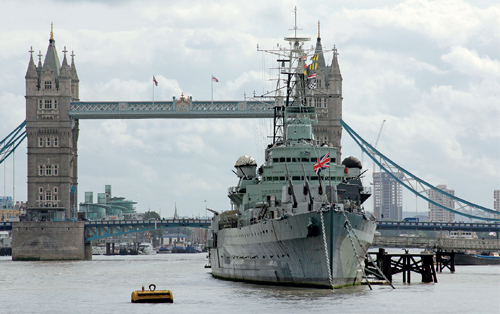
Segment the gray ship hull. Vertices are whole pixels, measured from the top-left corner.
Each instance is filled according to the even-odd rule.
[[[212,270],[212,275],[217,278],[258,283],[333,288],[358,284],[361,280],[361,272],[347,230],[343,213],[331,210],[323,213],[316,211],[289,216],[283,219],[273,219],[238,228],[227,228],[219,230],[216,234],[214,241],[214,247],[210,249],[210,259]],[[356,234],[364,248],[360,248],[356,239],[352,237],[353,242],[359,255],[363,257],[363,249],[367,250],[372,242],[376,226],[375,222],[365,218],[361,215],[345,212]],[[308,227],[312,220],[315,224],[317,233],[313,232]],[[326,249],[321,220],[322,214],[326,238]],[[329,268],[332,279],[330,283]]]

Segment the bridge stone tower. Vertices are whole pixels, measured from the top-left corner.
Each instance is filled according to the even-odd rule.
[[[342,115],[342,78],[337,58],[338,54],[336,48],[333,49],[333,58],[331,64],[327,66],[325,60],[323,51],[318,22],[318,36],[316,44],[314,56],[312,58],[312,62],[308,67],[306,72],[308,76],[316,74],[315,80],[308,80],[316,86],[307,89],[308,106],[314,106],[317,108],[318,124],[313,125],[313,131],[316,137],[316,144],[320,145],[324,143],[338,147],[336,159],[338,165],[341,161],[341,146],[342,128],[340,122]]]
[[[28,220],[57,220],[74,218],[77,204],[77,145],[79,129],[79,120],[69,117],[70,102],[79,100],[79,81],[74,62],[74,54],[71,55],[71,65],[68,64],[65,47],[62,66],[59,61],[52,29],[51,30],[49,44],[43,65],[41,61],[42,56],[39,52],[38,66],[34,64],[32,48],[26,76],[26,128],[28,143],[27,151],[28,167]]]

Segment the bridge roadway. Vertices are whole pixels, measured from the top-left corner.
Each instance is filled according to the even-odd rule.
[[[376,235],[372,244],[372,247],[391,248],[410,248],[433,249],[440,249],[449,251],[452,250],[472,250],[485,251],[492,250],[496,251],[500,250],[500,239],[491,239],[485,240],[483,239],[445,238],[415,237],[399,236],[386,236]]]

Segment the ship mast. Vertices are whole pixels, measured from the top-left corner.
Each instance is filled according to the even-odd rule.
[[[279,76],[283,75],[287,76],[284,81],[286,85],[282,87],[281,84],[282,80],[278,77],[278,82],[274,98],[278,100],[282,99],[281,90],[286,88],[286,93],[283,105],[279,105],[274,108],[273,145],[281,142],[285,142],[286,133],[285,112],[284,108],[288,106],[306,106],[304,71],[306,58],[306,54],[303,49],[304,42],[310,41],[310,37],[297,37],[297,31],[302,29],[297,28],[297,7],[294,8],[295,22],[293,29],[294,33],[292,37],[285,37],[284,40],[289,42],[289,48],[285,48],[278,45],[278,49],[272,50],[260,50],[257,45],[257,50],[272,54],[278,56],[277,62],[279,63]]]
[[[287,93],[285,106],[291,106],[290,99],[293,98],[292,103],[296,106],[305,106],[305,94],[304,71],[304,67],[306,54],[303,49],[304,42],[311,41],[310,37],[297,37],[297,31],[302,29],[297,28],[297,9],[296,6],[294,10],[295,18],[295,26],[290,30],[294,31],[294,37],[285,37],[284,40],[289,42],[290,49],[289,50],[289,59],[288,72],[283,74],[288,74],[287,85]],[[292,82],[292,76],[294,79]]]

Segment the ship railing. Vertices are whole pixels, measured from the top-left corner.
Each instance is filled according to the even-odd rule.
[[[236,228],[237,226],[237,221],[225,221],[227,222],[223,222],[219,223],[219,230],[221,230],[227,228]]]

